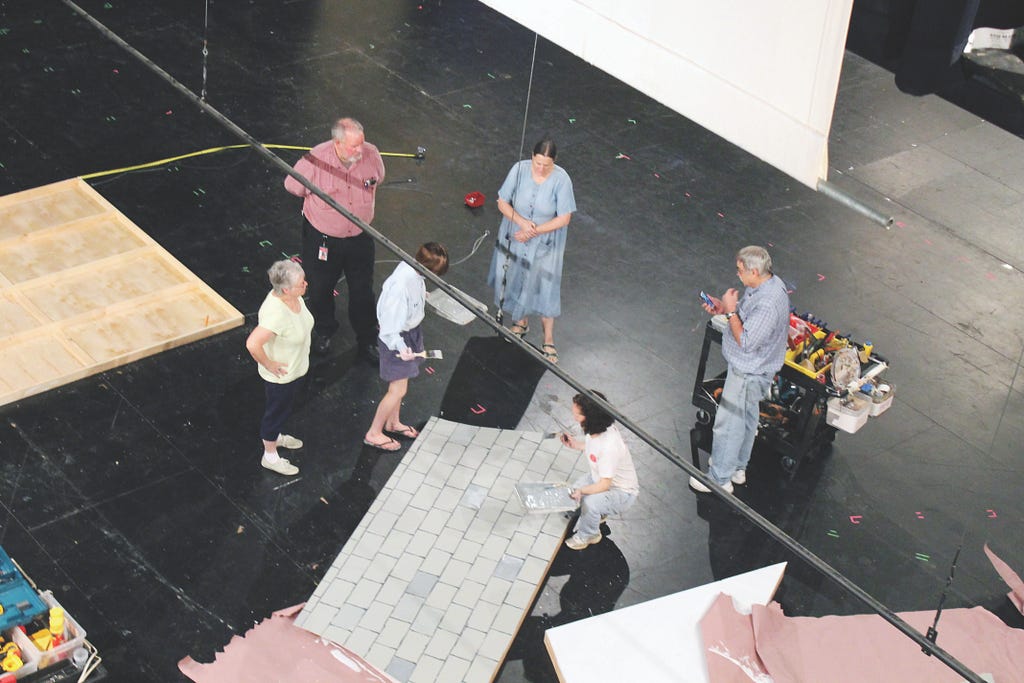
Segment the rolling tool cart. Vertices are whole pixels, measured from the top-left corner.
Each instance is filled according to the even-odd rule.
[[[832,443],[838,430],[855,433],[873,415],[879,415],[892,404],[893,387],[878,380],[879,376],[888,366],[888,362],[873,352],[870,342],[860,344],[827,329],[824,324],[808,315],[798,316],[794,312],[790,318],[789,346],[784,364],[773,382],[769,397],[762,401],[757,441],[779,454],[781,467],[793,477],[802,461],[809,460]],[[700,468],[699,449],[710,450],[711,430],[726,375],[725,371],[707,379],[708,361],[712,345],[721,346],[725,319],[712,318],[706,325],[700,359],[693,389],[692,402],[697,408],[697,428],[691,432],[691,453],[694,466]]]

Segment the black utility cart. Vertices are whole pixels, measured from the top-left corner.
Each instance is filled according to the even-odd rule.
[[[809,460],[833,442],[837,429],[829,423],[829,398],[843,398],[847,393],[845,388],[834,388],[828,371],[812,374],[787,361],[779,371],[772,386],[770,398],[761,402],[761,417],[757,438],[758,442],[779,454],[781,467],[792,477],[804,460]],[[700,359],[693,388],[692,401],[697,410],[696,418],[699,427],[691,431],[691,453],[694,466],[700,469],[699,450],[710,450],[711,432],[726,374],[725,370],[711,377],[707,377],[709,356],[713,344],[720,347],[722,342],[722,332],[710,319],[706,325]],[[887,362],[869,352],[871,362],[864,366]],[[820,336],[829,334],[828,330],[821,328]],[[793,355],[792,349],[786,359]]]

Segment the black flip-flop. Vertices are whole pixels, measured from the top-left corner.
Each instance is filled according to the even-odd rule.
[[[389,437],[387,441],[380,443],[374,443],[364,438],[363,443],[366,445],[378,450],[386,452],[395,452],[401,449],[401,444],[396,440]]]
[[[386,428],[383,430],[385,433],[397,435],[409,439],[415,439],[419,436],[420,432],[413,427],[407,425],[404,429],[398,430],[388,429]]]

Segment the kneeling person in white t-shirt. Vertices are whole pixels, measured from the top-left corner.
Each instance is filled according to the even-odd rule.
[[[639,492],[637,476],[631,456],[611,415],[586,396],[579,394],[573,397],[572,414],[586,435],[583,442],[564,432],[561,437],[562,443],[571,448],[583,451],[588,461],[589,474],[573,483],[572,498],[581,503],[580,515],[574,529],[574,534],[565,544],[573,550],[580,550],[601,540],[600,523],[603,517],[619,514],[633,505]],[[592,391],[603,400],[608,400],[599,391]]]

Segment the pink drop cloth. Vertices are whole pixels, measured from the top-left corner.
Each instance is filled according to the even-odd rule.
[[[178,663],[179,671],[197,683],[395,683],[393,679],[349,651],[294,625],[294,617],[302,609],[303,604],[275,612],[246,633],[244,637],[235,636],[212,663],[202,664],[187,656]]]
[[[737,613],[729,596],[720,594],[700,623],[710,683],[958,683],[964,679],[934,657],[925,656],[919,646],[877,615],[806,617],[786,617],[777,603],[753,606],[751,615]],[[1024,630],[1011,628],[985,608],[944,609],[938,624],[937,644],[977,674],[992,674],[996,682],[1024,682]],[[985,550],[998,573],[1011,586],[1010,599],[1019,609],[1024,595],[1024,583],[1017,574],[985,546]],[[900,613],[899,617],[922,634],[934,623],[934,610]]]
[[[985,543],[984,550],[990,561],[1000,576],[1012,590],[1006,595],[1016,609],[1024,615],[1024,582],[1013,569],[993,552],[989,548]]]

